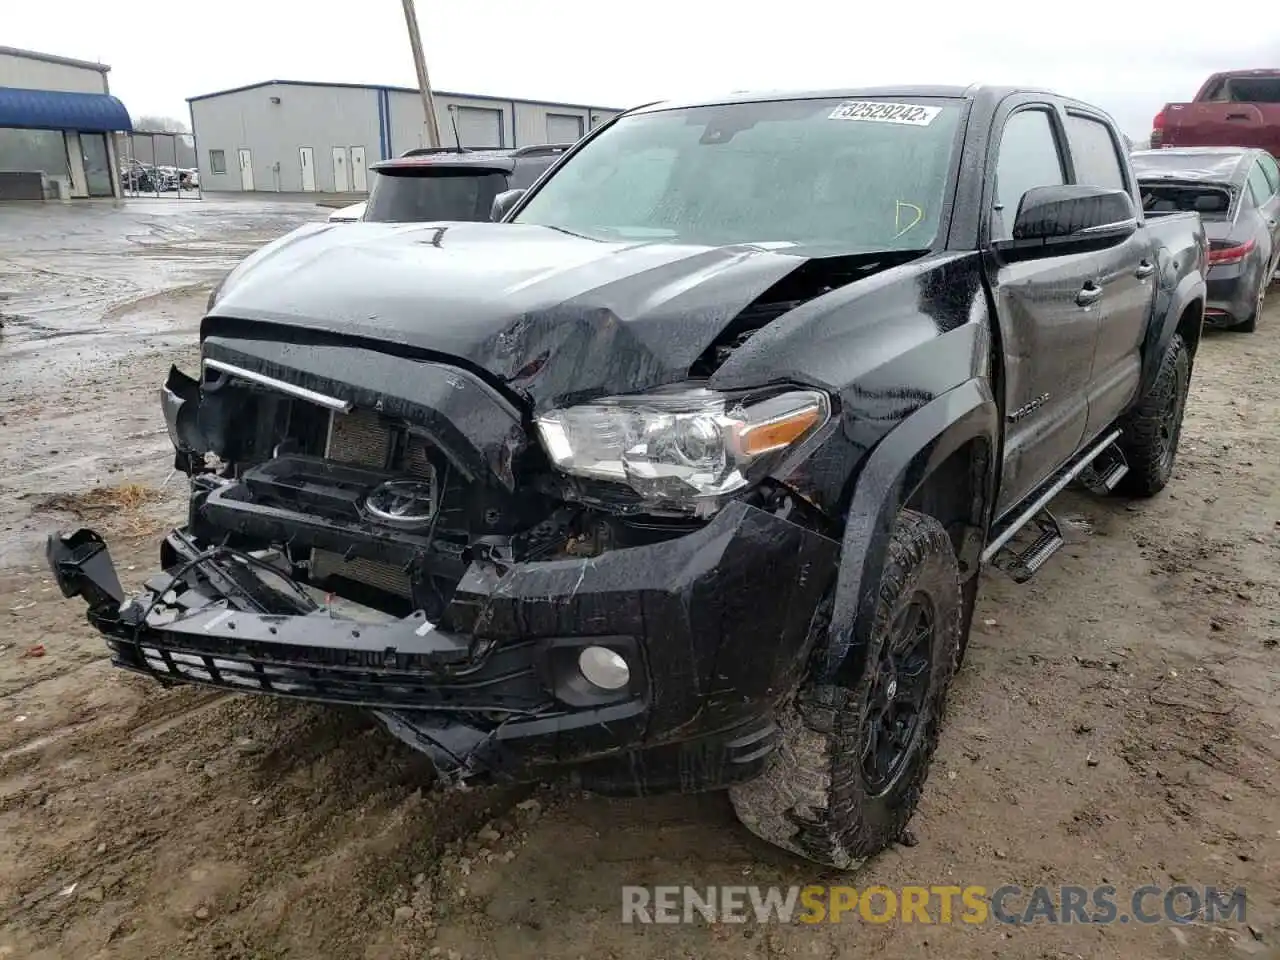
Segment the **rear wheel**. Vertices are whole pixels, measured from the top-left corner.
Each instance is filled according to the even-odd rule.
[[[1191,360],[1181,335],[1175,334],[1163,358],[1155,380],[1129,413],[1120,421],[1121,435],[1119,442],[1129,466],[1129,471],[1120,481],[1116,492],[1137,497],[1150,497],[1162,490],[1171,476],[1176,458],[1189,386]]]
[[[1256,330],[1257,322],[1262,313],[1269,284],[1270,276],[1265,274],[1260,279],[1254,303],[1254,308],[1246,320],[1230,328],[1237,332],[1251,333]]]
[[[730,788],[734,808],[745,827],[769,842],[811,860],[840,869],[852,869],[899,838],[917,805],[937,742],[946,693],[957,666],[961,640],[963,604],[957,562],[945,529],[933,517],[903,510],[893,531],[863,673],[851,688],[809,685],[781,710],[782,743],[759,779]]]

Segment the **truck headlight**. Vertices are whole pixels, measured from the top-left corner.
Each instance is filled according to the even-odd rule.
[[[210,293],[206,305],[205,312],[208,313],[213,309],[220,297],[226,284],[229,274],[222,277]]]
[[[652,504],[697,514],[714,510],[720,499],[749,485],[777,457],[821,428],[831,416],[827,395],[816,390],[790,390],[749,402],[701,388],[666,390],[643,395],[610,397],[586,404],[554,410],[535,418],[542,443],[555,466],[569,475],[621,483]]]

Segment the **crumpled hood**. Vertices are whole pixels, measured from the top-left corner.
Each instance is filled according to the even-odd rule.
[[[749,246],[705,247],[653,242],[605,242],[534,225],[473,223],[425,225],[357,223],[303,227],[256,252],[227,277],[202,331],[206,335],[220,331],[219,318],[268,322],[301,331],[278,330],[281,337],[306,340],[302,330],[347,334],[457,360],[494,376],[543,406],[574,398],[632,392],[684,379],[690,366],[735,315],[807,258],[794,251]]]

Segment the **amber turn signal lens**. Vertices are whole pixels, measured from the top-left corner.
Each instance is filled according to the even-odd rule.
[[[814,404],[783,416],[745,427],[740,433],[738,439],[740,450],[744,455],[753,457],[787,447],[821,422],[825,414],[818,405]]]

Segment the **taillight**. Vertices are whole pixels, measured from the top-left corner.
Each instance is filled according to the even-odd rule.
[[[1156,114],[1152,121],[1152,131],[1150,137],[1150,147],[1154,149],[1163,146],[1163,131],[1165,123],[1165,110],[1163,109]]]
[[[1210,249],[1208,259],[1210,265],[1238,264],[1255,248],[1255,240],[1250,240],[1242,244]]]

